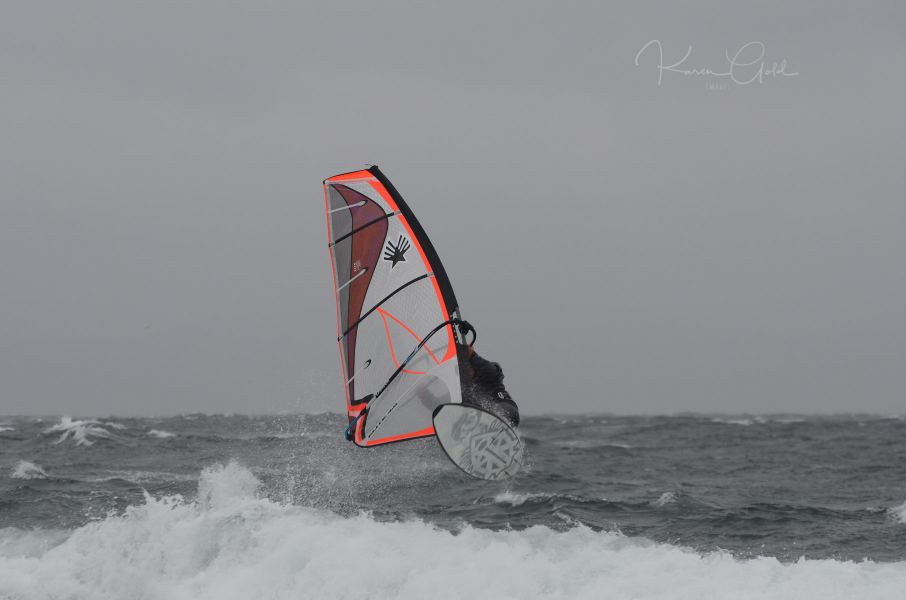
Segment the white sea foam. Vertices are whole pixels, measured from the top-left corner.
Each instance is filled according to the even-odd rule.
[[[504,504],[512,506],[519,506],[530,500],[542,499],[548,499],[554,497],[554,494],[546,493],[519,493],[510,491],[506,491],[493,496],[493,503]]]
[[[747,418],[712,418],[711,421],[715,423],[728,424],[746,426],[752,425],[757,421]]]
[[[661,507],[666,505],[675,503],[677,500],[675,492],[665,492],[656,500],[651,504]]]
[[[0,426],[0,433],[5,432],[14,431],[16,430],[12,427],[4,426]]]
[[[889,509],[889,513],[901,523],[906,524],[906,502],[902,503],[904,504]]]
[[[12,471],[10,477],[16,479],[43,479],[48,477],[47,473],[39,466],[37,464],[23,460],[20,460],[16,466]]]
[[[118,429],[125,428],[121,424],[91,420],[78,420],[63,416],[60,423],[45,430],[45,433],[54,433],[59,432],[62,433],[55,443],[59,444],[70,439],[74,441],[76,445],[83,446],[91,446],[97,438],[110,439],[119,439],[104,427],[106,426]]]
[[[235,599],[259,598],[282,599],[494,599],[501,598],[698,600],[702,598],[890,600],[901,597],[906,585],[906,563],[847,562],[804,559],[788,565],[771,558],[739,560],[724,552],[701,554],[674,546],[595,531],[578,526],[561,533],[539,525],[522,531],[491,531],[466,527],[454,534],[418,521],[379,522],[366,515],[346,517],[323,511],[280,504],[258,497],[256,477],[240,466],[233,464],[203,471],[199,484],[199,502],[187,502],[176,496],[157,499],[148,496],[144,505],[131,507],[122,515],[85,525],[61,541],[57,532],[48,532],[46,543],[29,538],[26,552],[15,551],[25,533],[18,530],[0,530],[0,598],[9,599]]]
[[[0,529],[0,570],[2,567],[4,558],[39,557],[49,550],[63,542],[69,537],[70,532],[59,529],[50,530],[46,529],[21,529],[10,527]],[[4,586],[0,582],[0,593]],[[8,597],[0,595],[4,600]]]
[[[519,506],[527,502],[538,501],[542,501],[552,499],[557,499],[568,500],[576,503],[593,502],[593,499],[584,498],[570,494],[561,494],[541,492],[528,492],[522,493],[518,492],[506,491],[493,496],[492,501],[498,504],[504,504],[512,506]],[[606,498],[601,499],[606,501]]]
[[[149,436],[162,439],[175,437],[176,434],[169,432],[155,429],[151,429],[148,433]]]
[[[760,416],[752,417],[713,417],[710,422],[717,423],[745,426],[749,426],[757,424],[764,425],[762,424],[774,423],[787,425],[806,422],[805,418],[793,416],[770,417]]]

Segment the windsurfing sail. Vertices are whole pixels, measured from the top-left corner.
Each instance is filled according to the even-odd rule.
[[[458,305],[448,278],[435,249],[407,204],[376,165],[368,169],[337,175],[324,180],[328,237],[337,310],[337,336],[349,424],[348,435],[358,446],[371,446],[435,435],[431,416],[438,405],[462,402],[462,386],[457,345],[460,341]]]

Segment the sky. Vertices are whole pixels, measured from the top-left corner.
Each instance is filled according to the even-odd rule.
[[[480,330],[479,352],[503,365],[508,387],[524,413],[763,413],[906,412],[906,82],[898,62],[906,55],[906,6],[901,2],[518,2],[97,2],[3,2],[0,16],[0,414],[157,415],[191,412],[339,412],[343,407],[321,181],[331,175],[377,163],[406,198],[441,255],[465,317]]]

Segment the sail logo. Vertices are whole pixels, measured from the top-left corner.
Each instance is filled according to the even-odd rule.
[[[397,263],[406,261],[405,255],[411,246],[409,241],[401,235],[400,235],[395,245],[392,241],[388,241],[384,250],[383,260],[392,262],[391,268],[395,267]]]

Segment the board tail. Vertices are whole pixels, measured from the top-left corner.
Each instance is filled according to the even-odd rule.
[[[467,474],[478,479],[493,480],[507,479],[513,476],[521,469],[524,459],[524,446],[517,433],[498,416],[472,405],[458,404],[440,405],[434,412],[433,423],[439,443],[451,461]]]

